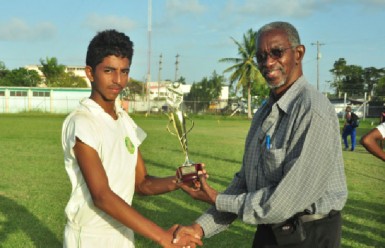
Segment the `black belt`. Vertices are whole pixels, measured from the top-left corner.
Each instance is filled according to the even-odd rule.
[[[332,210],[329,213],[325,214],[300,214],[298,218],[300,218],[303,223],[308,222],[319,220],[336,215],[340,211]],[[272,224],[263,224],[261,225],[271,226],[279,224],[283,224],[288,221],[284,221],[284,222]]]
[[[309,222],[323,219],[329,217],[333,216],[339,212],[340,211],[332,210],[327,214],[308,214],[302,215],[299,217],[302,221],[303,222]]]

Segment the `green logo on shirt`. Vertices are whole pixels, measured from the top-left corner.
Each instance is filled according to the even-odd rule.
[[[125,140],[125,144],[129,153],[132,154],[134,153],[135,149],[134,145],[133,144],[129,138],[130,137],[126,137]]]

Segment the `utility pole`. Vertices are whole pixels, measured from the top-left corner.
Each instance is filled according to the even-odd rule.
[[[324,43],[320,43],[318,40],[316,43],[311,43],[311,45],[316,45],[317,47],[317,89],[319,92],[319,61],[321,57],[320,48],[321,45],[325,45]]]
[[[148,53],[147,76],[146,80],[147,84],[147,105],[148,103],[147,110],[147,114],[149,114],[150,110],[150,91],[151,71],[151,35],[152,11],[152,0],[148,0]]]
[[[178,71],[179,59],[178,61],[179,57],[179,54],[176,55],[176,59],[175,66],[176,64],[175,71],[175,80],[174,81],[176,82],[178,78],[177,79],[178,75]]]
[[[159,90],[160,88],[161,77],[162,63],[162,54],[160,54],[159,59],[159,64],[158,79],[158,102],[160,97],[159,91],[161,90]]]

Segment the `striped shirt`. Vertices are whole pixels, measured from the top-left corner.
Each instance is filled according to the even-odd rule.
[[[281,222],[304,210],[308,210],[314,213],[324,214],[332,210],[341,210],[345,204],[347,197],[347,188],[341,147],[339,122],[334,108],[329,100],[308,83],[304,76],[301,76],[278,101],[274,102],[271,96],[269,102],[260,108],[254,116],[246,141],[242,167],[226,190],[217,197],[215,207],[211,208],[196,221],[203,228],[206,238],[226,229],[228,225],[237,218],[248,224],[269,224]]]

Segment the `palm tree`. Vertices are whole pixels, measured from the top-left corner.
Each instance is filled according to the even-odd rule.
[[[224,70],[224,73],[232,71],[234,72],[230,76],[230,87],[237,81],[236,90],[237,91],[242,87],[247,88],[248,96],[248,118],[252,118],[251,109],[251,89],[253,84],[261,84],[265,82],[263,77],[257,67],[257,65],[254,59],[256,54],[255,39],[256,32],[251,29],[249,29],[246,34],[243,35],[243,42],[242,44],[237,41],[231,37],[231,38],[238,47],[238,53],[240,56],[240,58],[223,58],[218,61],[223,62],[229,62],[235,64]]]

